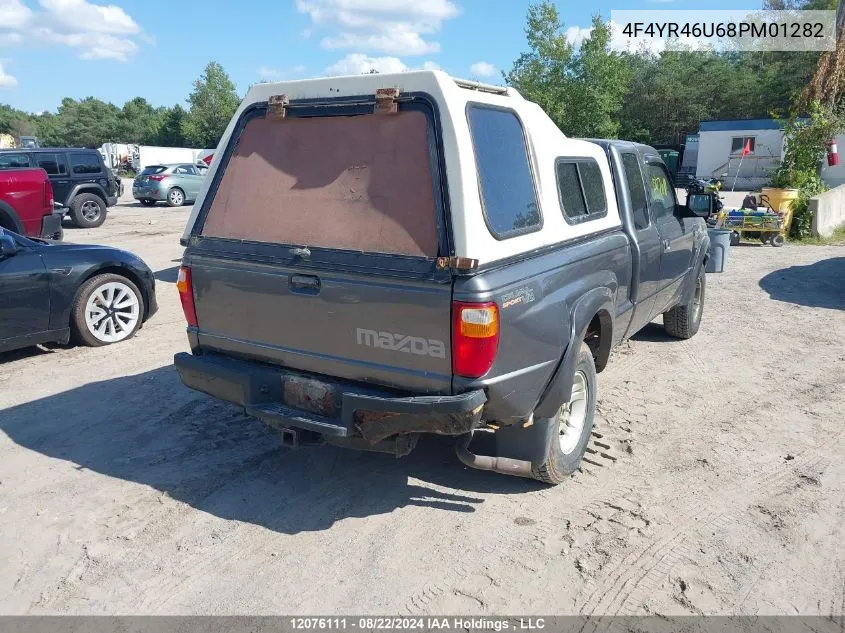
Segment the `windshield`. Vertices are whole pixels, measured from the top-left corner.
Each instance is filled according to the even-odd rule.
[[[161,173],[166,170],[166,167],[161,165],[151,165],[153,166],[148,166],[143,169],[139,175],[144,176],[152,175]]]

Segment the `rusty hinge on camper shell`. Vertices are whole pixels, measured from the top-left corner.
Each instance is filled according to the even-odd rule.
[[[469,258],[452,256],[453,257],[438,257],[436,264],[439,270],[449,269],[457,271],[466,271],[478,269],[479,260]]]
[[[280,95],[271,95],[268,99],[268,118],[276,120],[285,119],[287,107],[289,103],[289,99],[287,95],[282,94]]]
[[[398,110],[398,106],[397,101],[399,97],[399,88],[383,88],[376,91],[375,99],[374,114],[395,114]]]

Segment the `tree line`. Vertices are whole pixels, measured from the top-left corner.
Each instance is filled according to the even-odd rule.
[[[542,106],[567,135],[579,137],[623,138],[653,144],[683,143],[687,133],[698,132],[700,120],[762,118],[787,115],[797,96],[811,80],[819,60],[819,52],[744,52],[668,50],[659,53],[613,51],[610,26],[597,15],[592,22],[592,31],[578,48],[566,39],[565,27],[554,3],[544,0],[529,7],[525,30],[529,49],[520,55],[502,80]],[[35,115],[0,105],[0,133],[37,134],[43,145],[97,147],[107,141],[169,146],[215,147],[241,99],[233,83],[220,64],[211,61],[194,84],[186,106],[154,107],[141,96],[126,102],[122,107],[91,97],[80,100],[64,98],[56,113]],[[765,0],[764,9],[836,9],[836,0]]]
[[[564,25],[554,3],[543,1],[529,7],[525,29],[529,50],[520,55],[504,78],[527,98],[540,104],[566,134],[576,137],[622,138],[653,144],[675,144],[684,142],[686,134],[698,132],[701,120],[785,117],[791,114],[802,92],[813,77],[821,54],[817,52],[747,52],[676,49],[655,53],[646,51],[618,52],[611,49],[611,27],[598,16],[593,17],[591,34],[577,48],[567,40]],[[764,9],[836,9],[836,0],[765,0]]]
[[[70,98],[63,99],[56,113],[31,114],[0,104],[0,132],[15,135],[36,135],[42,146],[96,148],[107,142],[132,143],[176,147],[185,146],[214,148],[241,100],[232,81],[218,62],[209,62],[202,74],[194,83],[185,108],[179,104],[169,107],[153,107],[144,97],[135,97],[120,107],[93,97],[77,100]]]

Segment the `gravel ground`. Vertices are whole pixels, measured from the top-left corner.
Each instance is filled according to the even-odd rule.
[[[600,384],[598,424],[583,471],[558,488],[463,468],[454,456],[449,439],[427,439],[406,459],[325,448],[285,451],[276,436],[238,410],[183,388],[171,366],[173,353],[188,349],[174,281],[181,249],[177,241],[190,209],[142,208],[126,202],[112,210],[103,228],[66,231],[67,241],[102,242],[134,250],[158,272],[160,312],[132,340],[113,347],[29,349],[0,356],[0,614],[34,614],[390,614],[842,614],[845,610],[845,397],[845,247],[744,246],[731,250],[727,273],[710,276],[702,331],[689,342],[668,341],[655,323],[616,350]]]

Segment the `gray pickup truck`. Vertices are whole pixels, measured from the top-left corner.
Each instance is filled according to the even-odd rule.
[[[437,70],[389,75],[380,74],[254,85],[230,123],[181,239],[185,250],[177,284],[187,323],[191,352],[174,356],[183,384],[245,408],[245,412],[280,430],[285,445],[327,444],[406,455],[424,433],[458,436],[457,456],[469,466],[558,484],[578,468],[593,427],[598,373],[606,366],[612,348],[661,314],[666,332],[681,339],[695,335],[701,321],[709,240],[705,226],[709,196],[678,204],[669,173],[654,148],[622,141],[582,140],[565,137],[542,110],[512,89],[454,79]],[[476,432],[492,433],[495,455],[470,453],[470,440]]]

